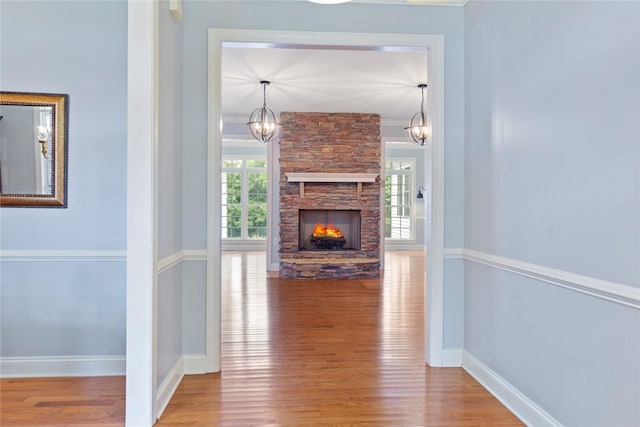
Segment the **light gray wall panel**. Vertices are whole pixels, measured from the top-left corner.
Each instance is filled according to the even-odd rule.
[[[158,332],[157,355],[158,366],[157,371],[157,385],[160,386],[176,363],[182,357],[182,288],[181,284],[182,270],[180,263],[160,275],[158,282],[158,315],[157,324]]]
[[[571,426],[632,426],[640,424],[640,381],[640,314],[638,310],[493,268],[466,262],[466,273],[469,278],[465,291],[465,349],[496,372],[564,425]]]
[[[160,259],[173,254],[182,249],[182,177],[183,173],[182,152],[182,23],[174,21],[168,11],[168,1],[161,1],[160,5],[159,58],[159,131],[158,135],[159,143],[159,169],[158,214],[159,228],[158,255]]]
[[[81,356],[125,356],[125,325],[126,265],[124,261],[79,261],[15,262],[2,261],[0,267],[0,357]]]
[[[87,252],[103,250],[124,250],[126,234],[126,149],[127,1],[68,2],[64,1],[2,1],[0,17],[0,85],[2,90],[16,91],[64,93],[69,95],[68,209],[1,208],[0,217],[0,247],[4,250],[31,250],[57,250],[80,251],[81,259]],[[125,352],[125,261],[74,260],[73,256],[63,262],[42,261],[2,262],[0,291],[2,304],[2,347],[0,355],[4,357],[107,355],[123,356]]]
[[[183,326],[183,353],[187,355],[192,354],[204,354],[206,350],[205,339],[206,335],[206,263],[203,261],[186,261],[182,263],[183,273],[183,292],[182,296]]]
[[[174,20],[169,12],[169,2],[165,0],[159,2],[159,65],[158,104],[159,108],[158,129],[158,260],[181,253],[182,249],[182,177],[183,173],[182,152],[182,22]],[[157,315],[157,384],[159,388],[182,356],[182,346],[183,334],[182,313],[183,273],[182,264],[178,263],[159,273],[158,282]]]
[[[467,27],[467,148],[466,247],[480,251],[632,286],[640,287],[640,135],[637,124],[640,101],[640,28],[637,24],[640,4],[628,2],[519,2],[514,5],[486,3],[465,7]]]
[[[127,9],[125,1],[68,2],[64,1],[2,1],[0,19],[0,82],[2,90],[33,92],[69,93],[69,126],[68,209],[3,209],[0,218],[0,246],[4,249],[124,249],[126,233],[126,143]]]
[[[640,148],[637,121],[640,104],[640,28],[637,24],[640,4],[632,2],[470,2],[465,8],[465,133],[465,247],[481,253],[635,287],[640,287]],[[637,309],[468,261],[465,270],[465,349],[565,426],[640,425],[640,315]]]
[[[444,278],[444,326],[443,341],[444,348],[455,349],[462,349],[464,345],[464,273],[464,261],[461,259],[445,259]]]

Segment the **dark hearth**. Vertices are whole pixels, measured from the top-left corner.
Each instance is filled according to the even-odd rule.
[[[361,231],[361,210],[353,210],[317,209],[310,210],[303,209],[299,211],[299,251],[316,251],[329,250],[337,252],[342,251],[352,251],[360,249]]]
[[[317,237],[311,236],[311,242],[315,249],[330,250],[334,250],[343,249],[346,243],[346,239],[343,237]]]

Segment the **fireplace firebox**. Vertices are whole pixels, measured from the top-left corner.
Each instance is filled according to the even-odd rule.
[[[299,210],[299,251],[337,251],[360,250],[361,230],[360,231],[361,214],[359,210],[317,210]]]

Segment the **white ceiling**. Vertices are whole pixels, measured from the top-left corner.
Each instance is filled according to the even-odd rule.
[[[222,46],[222,109],[224,122],[246,122],[251,111],[262,106],[264,96],[259,80],[268,80],[272,82],[267,88],[267,105],[277,114],[281,112],[355,112],[380,114],[382,119],[390,123],[396,121],[408,122],[413,114],[419,111],[421,95],[417,85],[428,82],[426,51],[399,49],[392,50],[347,48],[305,47],[259,47],[236,43]]]
[[[281,112],[359,112],[380,114],[384,124],[407,126],[410,119],[420,108],[420,90],[416,85],[428,82],[427,52],[398,48],[392,49],[353,48],[318,46],[282,46],[234,43],[225,43],[222,50],[222,106],[223,120],[228,123],[246,123],[252,110],[262,106],[262,87],[259,80],[268,80],[272,82],[267,88],[267,104],[277,115]],[[470,0],[352,0],[352,3],[389,4],[399,7],[422,7],[422,5],[462,6]],[[335,5],[313,5],[322,8],[340,8]],[[308,0],[283,0],[294,2],[305,2]]]

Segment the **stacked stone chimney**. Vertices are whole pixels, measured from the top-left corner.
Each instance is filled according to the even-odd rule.
[[[355,278],[380,277],[380,245],[381,241],[380,222],[381,217],[380,206],[382,190],[381,175],[381,157],[380,118],[378,114],[344,113],[297,113],[285,112],[281,114],[280,163],[280,276],[290,278]],[[361,214],[361,240],[360,251],[299,251],[299,213],[300,209],[338,209],[359,210]],[[359,184],[352,182],[316,182],[310,183],[288,182],[287,173],[377,174],[378,178],[373,182]],[[300,190],[300,185],[304,185],[304,196]]]

